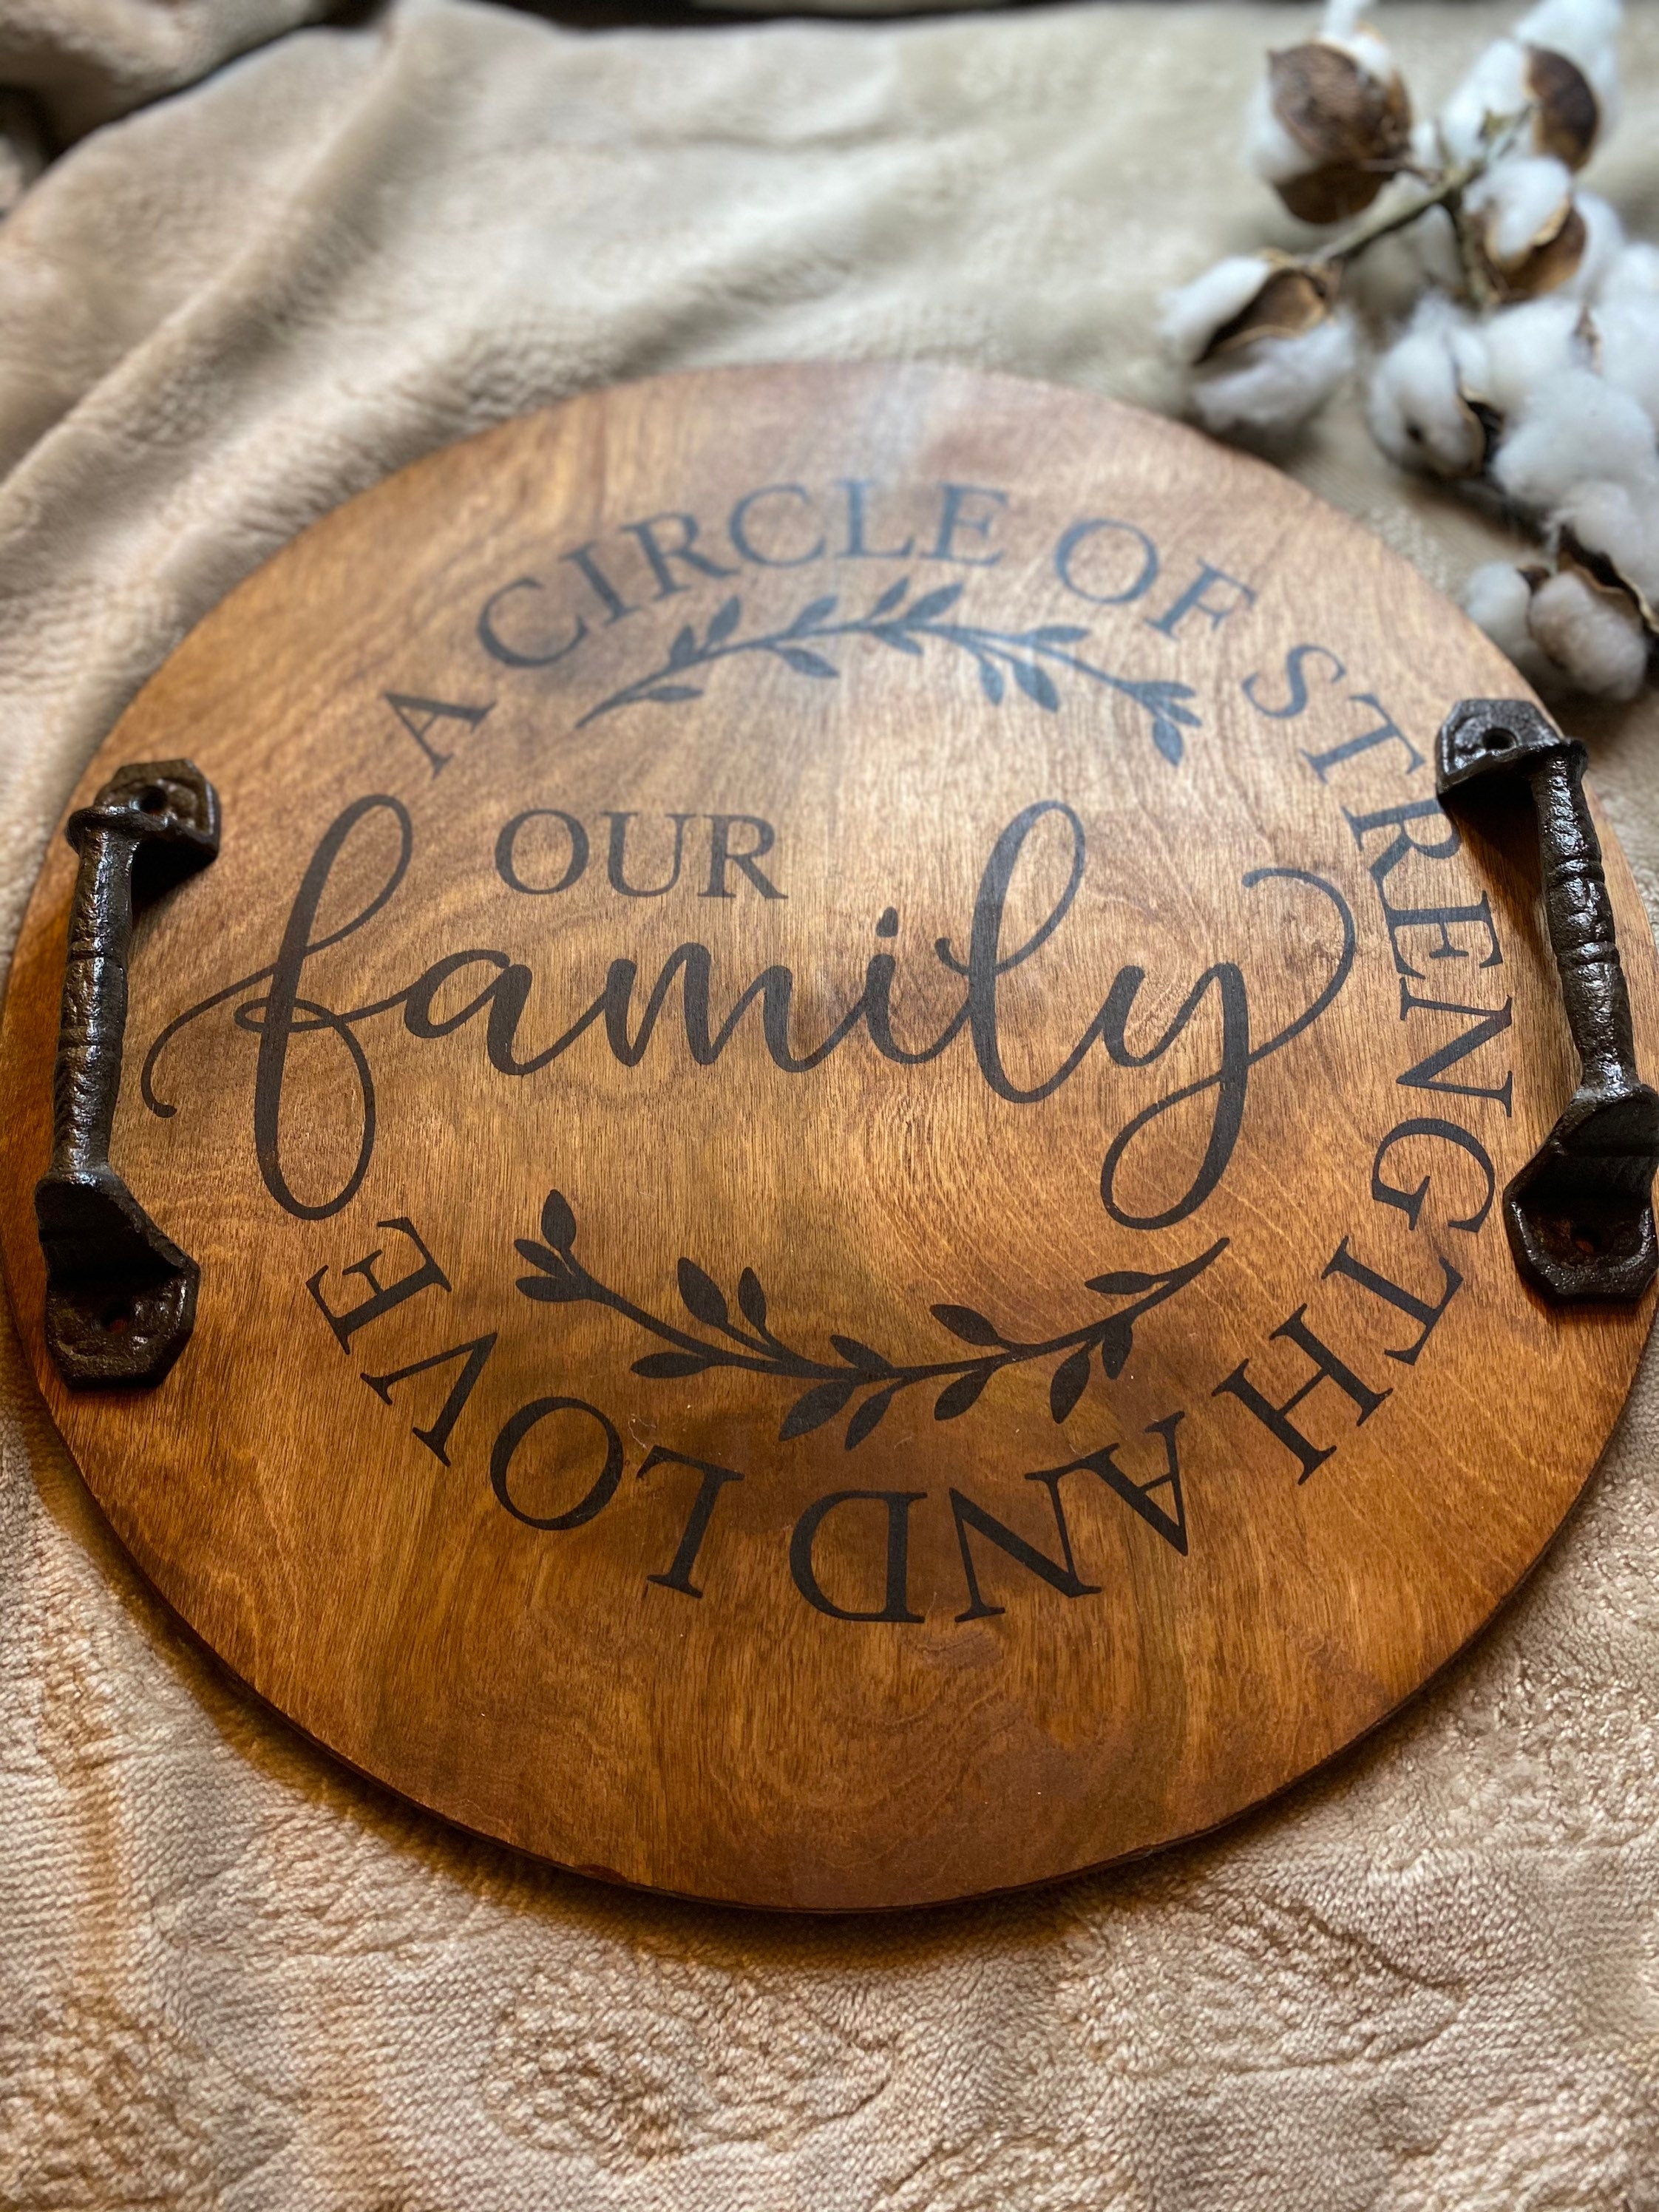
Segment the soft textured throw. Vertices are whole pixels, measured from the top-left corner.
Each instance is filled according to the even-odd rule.
[[[0,1354],[0,2205],[26,2212],[1656,2212],[1659,2201],[1659,1376],[1650,1370],[1589,1496],[1540,1573],[1472,1656],[1375,1741],[1276,1808],[1202,1846],[1025,1899],[872,1924],[794,1923],[615,1893],[460,1838],[343,1773],[228,1682],[137,1581],[56,1442],[8,1331]],[[1148,337],[1153,295],[1274,220],[1234,156],[1237,113],[1263,45],[1301,29],[1300,14],[1254,6],[1082,6],[892,25],[764,25],[584,35],[463,0],[409,0],[364,28],[285,30],[314,9],[268,1],[3,0],[0,80],[27,84],[73,146],[0,230],[0,933],[9,943],[51,828],[81,765],[135,690],[228,586],[317,514],[435,445],[586,386],[678,365],[785,357],[921,356],[991,365],[1174,404]],[[1454,499],[1410,488],[1370,454],[1351,409],[1312,433],[1292,465],[1449,585],[1498,541]],[[1625,37],[1630,112],[1591,181],[1659,234],[1659,10],[1636,7]],[[1600,720],[1595,776],[1646,888],[1659,865],[1659,720],[1650,707]],[[1506,11],[1402,4],[1387,9],[1398,53],[1420,87],[1443,88]],[[102,120],[262,35],[271,42],[124,121]]]

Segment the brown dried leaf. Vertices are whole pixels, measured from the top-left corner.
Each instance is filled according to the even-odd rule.
[[[1485,397],[1465,387],[1460,383],[1457,393],[1458,404],[1471,427],[1471,434],[1479,459],[1469,473],[1474,476],[1484,475],[1501,440],[1504,426],[1502,416]]]
[[[1285,131],[1313,158],[1310,170],[1276,185],[1286,207],[1301,220],[1321,223],[1346,219],[1368,206],[1408,155],[1411,123],[1410,99],[1397,73],[1383,83],[1373,77],[1345,50],[1324,41],[1314,41],[1269,55],[1269,94],[1274,114]]]
[[[1556,156],[1575,171],[1583,166],[1591,151],[1600,124],[1599,106],[1594,90],[1577,66],[1568,57],[1546,48],[1529,46],[1527,50],[1527,86],[1536,107],[1533,127],[1534,141],[1540,151]]]
[[[1535,235],[1522,254],[1504,262],[1493,256],[1489,241],[1496,218],[1490,218],[1481,251],[1486,271],[1497,296],[1506,303],[1542,296],[1568,281],[1577,271],[1587,242],[1587,229],[1582,215],[1570,195]]]
[[[1342,162],[1323,165],[1300,176],[1277,181],[1274,187],[1285,208],[1297,219],[1312,225],[1327,225],[1352,219],[1370,205],[1388,179],[1384,172],[1352,163]]]
[[[1571,568],[1597,593],[1621,601],[1637,615],[1650,636],[1651,649],[1659,649],[1659,613],[1636,586],[1625,577],[1607,554],[1585,546],[1568,526],[1561,529],[1557,550],[1558,568]]]
[[[1200,359],[1202,362],[1240,349],[1264,337],[1299,336],[1326,320],[1332,312],[1340,283],[1340,270],[1333,265],[1288,263],[1270,271],[1255,296],[1235,316],[1217,328]]]

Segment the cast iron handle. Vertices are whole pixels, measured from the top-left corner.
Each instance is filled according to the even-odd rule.
[[[178,760],[125,765],[68,823],[65,834],[80,857],[70,920],[53,1083],[54,1147],[50,1169],[35,1187],[35,1206],[47,1278],[44,1322],[47,1344],[64,1381],[75,1389],[159,1383],[182,1350],[192,1329],[200,1269],[151,1220],[109,1163],[108,1149],[121,1073],[135,892],[153,896],[214,860],[219,846],[219,807],[214,789],[193,763]]]
[[[1518,778],[1528,784],[1536,812],[1547,921],[1569,1026],[1582,1065],[1578,1087],[1544,1143],[1504,1190],[1504,1212],[1510,1243],[1522,1273],[1553,1299],[1637,1298],[1659,1273],[1659,1249],[1650,1189],[1659,1158],[1659,1096],[1638,1077],[1629,1001],[1595,830],[1583,793],[1585,748],[1559,733],[1534,706],[1522,701],[1470,699],[1455,707],[1438,734],[1437,788],[1443,799],[1476,782]]]

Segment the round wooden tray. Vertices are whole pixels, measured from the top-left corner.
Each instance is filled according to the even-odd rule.
[[[1434,733],[1458,698],[1519,691],[1510,666],[1401,559],[1282,477],[1170,423],[1078,393],[935,369],[786,368],[677,376],[584,398],[433,456],[328,517],[232,594],[138,695],[81,782],[83,804],[121,763],[189,756],[222,798],[222,853],[140,923],[112,1156],[142,1204],[202,1267],[195,1336],[158,1388],[66,1391],[46,1354],[33,1188],[51,1150],[51,1079],[75,856],[55,838],[15,955],[0,1070],[13,1121],[0,1178],[5,1269],[41,1389],[93,1492],[158,1589],[258,1692],[341,1757],[455,1820],[595,1874],[713,1899],[823,1910],[912,1905],[1041,1881],[1205,1830],[1286,1785],[1381,1720],[1479,1631],[1547,1545],[1595,1463],[1628,1388],[1652,1307],[1550,1308],[1518,1278],[1494,1195],[1540,1143],[1576,1080],[1525,811],[1448,821],[1434,807]],[[1601,825],[1644,1068],[1659,1065],[1654,950],[1626,866]]]

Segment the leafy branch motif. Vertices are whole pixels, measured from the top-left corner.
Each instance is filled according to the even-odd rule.
[[[1130,700],[1148,716],[1152,740],[1166,761],[1178,765],[1184,751],[1183,729],[1200,727],[1200,716],[1189,706],[1194,687],[1171,680],[1133,679],[1097,666],[1070,650],[1090,635],[1086,628],[1052,623],[1018,632],[1004,632],[946,619],[962,593],[960,582],[930,590],[906,605],[911,581],[907,576],[884,591],[865,614],[836,620],[840,601],[833,595],[811,599],[783,629],[741,638],[742,601],[730,597],[712,617],[702,638],[690,623],[679,629],[663,665],[620,689],[587,711],[578,727],[626,706],[646,702],[672,705],[702,696],[702,685],[685,679],[721,660],[751,653],[769,655],[803,677],[835,680],[842,672],[819,648],[848,638],[868,637],[906,656],[921,657],[928,639],[970,654],[984,695],[994,706],[1004,702],[1011,682],[1023,696],[1047,712],[1059,711],[1060,694],[1050,668],[1067,669]]]
[[[817,1359],[783,1341],[769,1325],[767,1296],[753,1269],[744,1267],[736,1287],[737,1317],[715,1280],[690,1258],[681,1257],[678,1272],[680,1302],[704,1334],[653,1315],[595,1279],[574,1253],[577,1222],[566,1198],[550,1191],[541,1212],[542,1241],[515,1239],[515,1249],[534,1271],[516,1282],[522,1295],[548,1304],[592,1303],[615,1311],[670,1346],[635,1361],[632,1372],[655,1380],[683,1380],[715,1368],[734,1368],[807,1383],[782,1419],[781,1441],[819,1429],[852,1405],[843,1442],[849,1451],[873,1433],[900,1392],[917,1386],[942,1383],[933,1408],[935,1420],[954,1420],[971,1409],[994,1376],[1011,1366],[1057,1357],[1048,1389],[1054,1421],[1063,1422],[1079,1401],[1096,1360],[1108,1380],[1120,1376],[1133,1348],[1134,1323],[1200,1276],[1226,1249],[1226,1237],[1188,1263],[1158,1274],[1122,1269],[1087,1279],[1086,1287],[1105,1299],[1129,1301],[1065,1333],[1035,1343],[1013,1340],[971,1307],[943,1302],[929,1309],[937,1323],[973,1353],[938,1361],[901,1365],[855,1337],[831,1334],[835,1360]]]

